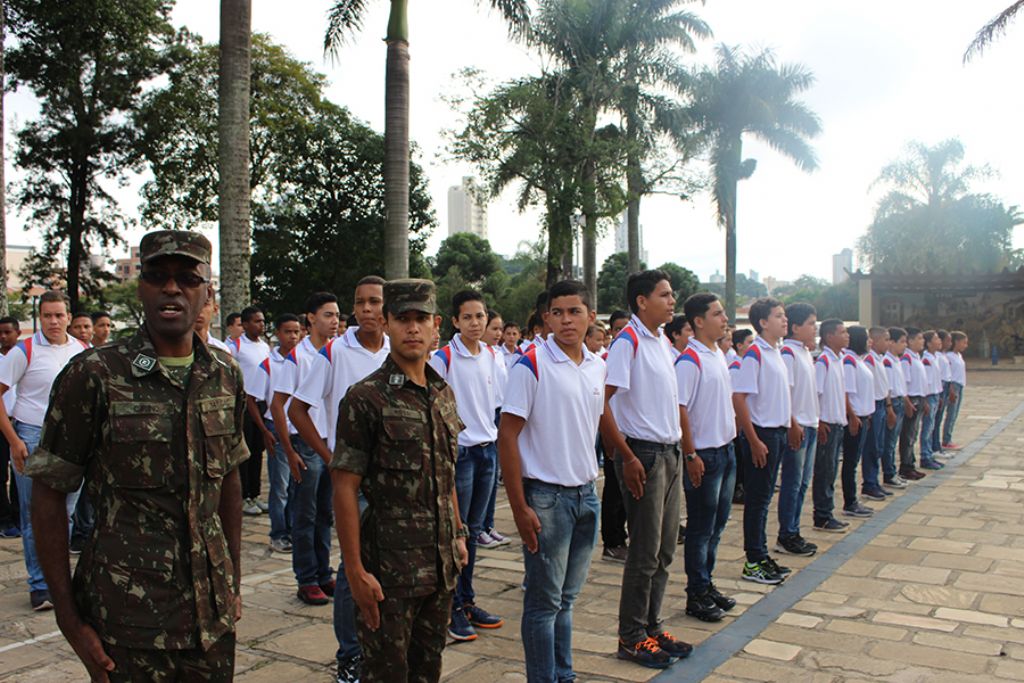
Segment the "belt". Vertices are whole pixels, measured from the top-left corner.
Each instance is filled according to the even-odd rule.
[[[644,447],[662,450],[668,450],[679,446],[678,442],[668,443],[654,442],[627,436],[626,439],[629,444],[633,444]]]

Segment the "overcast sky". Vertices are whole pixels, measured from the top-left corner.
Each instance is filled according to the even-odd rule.
[[[995,193],[1008,204],[1024,203],[1024,160],[1020,120],[1024,102],[1020,73],[1024,60],[1024,20],[981,56],[964,67],[960,59],[974,32],[1010,0],[913,0],[842,3],[801,0],[770,4],[761,0],[709,0],[691,6],[715,31],[692,61],[712,62],[715,43],[774,49],[781,61],[802,63],[815,74],[817,82],[803,97],[822,120],[824,133],[813,141],[821,169],[809,175],[752,139],[745,139],[745,156],[758,159],[755,176],[740,184],[738,204],[738,269],[789,280],[805,273],[831,278],[831,254],[854,244],[870,222],[877,195],[868,192],[882,165],[900,155],[909,140],[931,144],[956,135],[965,143],[969,162],[990,164],[1000,174],[975,189]],[[447,189],[473,170],[447,157],[440,131],[455,124],[456,116],[440,98],[456,86],[452,74],[466,66],[478,67],[495,81],[538,71],[540,59],[508,40],[501,17],[470,0],[414,0],[410,1],[411,135],[421,152],[418,162],[425,166],[439,224],[428,249],[432,253],[447,234]],[[371,2],[364,30],[342,50],[337,64],[326,61],[320,50],[329,0],[253,0],[253,30],[264,32],[329,78],[328,99],[346,106],[376,129],[383,131],[385,46],[388,1]],[[724,267],[724,236],[716,224],[709,196],[697,196],[688,202],[658,196],[644,199],[640,214],[652,266],[671,260],[690,268],[703,279]],[[489,206],[489,240],[497,252],[511,255],[520,241],[540,237],[538,212],[518,213],[510,191]],[[214,43],[218,38],[218,3],[211,0],[178,0],[173,18]],[[34,111],[28,97],[7,96],[8,150],[12,131]],[[20,231],[20,218],[9,216],[9,242],[39,244],[37,237]],[[611,233],[599,243],[599,261],[614,251]],[[122,192],[126,206],[137,201],[137,191]],[[17,171],[8,165],[9,181]]]

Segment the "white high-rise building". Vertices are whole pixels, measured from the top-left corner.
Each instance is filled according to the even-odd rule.
[[[460,185],[450,187],[448,191],[448,236],[463,232],[469,232],[487,240],[487,207],[486,202],[482,201],[483,192],[472,176],[465,176]]]
[[[615,229],[614,238],[615,253],[628,253],[628,212],[623,212]],[[638,226],[638,234],[640,261],[649,264],[648,254],[644,247],[643,228],[642,224]]]
[[[710,275],[709,283],[714,284],[720,284],[724,283],[726,279],[724,275],[722,274],[716,269],[714,273]]]
[[[850,248],[846,248],[832,256],[832,280],[833,284],[839,284],[849,280],[849,273],[853,271],[853,252]]]

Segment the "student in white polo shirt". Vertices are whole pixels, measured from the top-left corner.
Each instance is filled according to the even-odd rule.
[[[866,444],[871,432],[871,417],[875,411],[874,390],[874,377],[862,358],[868,351],[868,331],[860,325],[848,327],[849,337],[848,348],[843,350],[842,357],[845,389],[857,420],[850,420],[845,430],[843,440],[841,477],[844,503],[842,514],[849,517],[864,518],[873,516],[873,510],[860,503],[857,496],[857,472]]]
[[[776,484],[781,458],[788,442],[789,430],[795,426],[787,370],[778,347],[787,330],[787,320],[783,304],[775,298],[760,298],[751,305],[749,317],[757,335],[743,357],[741,367],[735,376],[733,401],[742,440],[746,443],[740,465],[744,471],[744,547],[746,558],[742,571],[742,579],[769,585],[778,585],[791,573],[788,568],[778,565],[768,552],[766,527],[769,507]]]
[[[731,381],[725,358],[716,343],[728,327],[728,318],[717,295],[705,292],[692,295],[684,302],[684,313],[693,333],[685,350],[674,361],[678,389],[679,413],[686,473],[683,480],[687,512],[687,531],[684,541],[684,556],[687,579],[686,613],[708,622],[721,621],[725,612],[735,607],[735,601],[719,592],[713,581],[718,546],[731,510],[736,464],[733,446],[736,430]]]
[[[923,332],[924,350],[921,356],[921,362],[924,367],[926,376],[925,401],[927,407],[923,412],[921,423],[920,450],[920,468],[927,470],[939,470],[945,466],[935,459],[933,448],[933,437],[942,391],[941,369],[937,357],[942,341],[933,329]]]
[[[610,347],[607,360],[606,407],[600,424],[603,441],[614,451],[615,466],[623,496],[630,539],[623,576],[619,608],[619,657],[653,668],[664,668],[673,657],[686,657],[692,648],[664,631],[661,610],[677,541],[681,500],[681,461],[678,393],[671,350],[659,328],[672,320],[675,302],[669,276],[664,271],[650,270],[630,275],[627,282],[627,301],[634,315]]]
[[[915,468],[914,448],[918,439],[922,418],[928,407],[926,400],[928,378],[920,355],[924,348],[924,340],[922,332],[919,328],[908,326],[906,330],[907,336],[907,349],[901,357],[901,367],[907,382],[907,395],[914,410],[905,416],[899,440],[900,468],[900,476],[911,481],[922,479],[926,475]]]
[[[909,483],[899,475],[896,458],[896,450],[905,415],[913,413],[914,409],[907,395],[907,382],[900,359],[906,350],[907,342],[907,331],[897,326],[888,329],[889,337],[889,345],[883,357],[883,365],[889,382],[891,401],[895,420],[886,426],[882,456],[882,466],[883,482],[887,488],[906,489]]]
[[[498,440],[504,483],[524,549],[525,585],[521,631],[528,681],[568,681],[575,678],[572,666],[572,606],[585,582],[598,532],[599,505],[595,484],[598,472],[593,446],[604,405],[605,365],[582,346],[586,331],[595,318],[587,287],[578,281],[561,281],[552,286],[547,317],[553,333],[549,343],[527,353],[509,372]]]
[[[520,346],[521,335],[519,326],[516,322],[504,322],[502,338],[502,342],[499,348],[508,370],[519,360],[523,352]]]
[[[251,456],[240,467],[244,513],[248,515],[258,515],[267,510],[268,506],[260,500],[262,460],[266,442],[266,437],[261,415],[265,408],[262,403],[265,392],[264,380],[259,371],[259,364],[269,356],[270,348],[264,337],[266,324],[264,312],[258,306],[247,306],[241,313],[241,322],[244,332],[241,336],[228,342],[229,349],[241,368],[247,396],[252,397],[254,405],[248,405],[243,420],[243,435]]]
[[[853,410],[846,392],[841,353],[849,342],[849,334],[842,321],[834,318],[823,321],[820,326],[820,338],[821,352],[815,362],[815,382],[819,403],[820,415],[814,473],[812,485],[813,497],[813,521],[815,530],[833,533],[845,533],[850,523],[836,519],[834,512],[834,484],[839,465],[839,456],[845,429],[850,420],[859,421]]]
[[[38,445],[53,383],[70,359],[87,348],[87,344],[69,335],[67,331],[70,314],[68,298],[62,291],[50,290],[41,295],[39,302],[40,331],[16,344],[0,365],[0,394],[16,388],[17,396],[11,415],[5,408],[0,409],[0,431],[10,445],[10,455],[17,484],[22,541],[32,608],[37,611],[52,609],[53,605],[36,551],[31,520],[32,479],[23,474],[27,460]],[[67,512],[69,520],[73,514],[79,493],[67,495]]]
[[[862,457],[862,471],[863,483],[860,495],[872,500],[884,500],[894,493],[882,487],[879,481],[879,474],[881,470],[885,445],[885,435],[888,427],[895,424],[896,418],[888,372],[884,364],[884,357],[890,344],[890,337],[887,328],[874,326],[868,330],[869,344],[867,353],[861,357],[861,361],[869,368],[874,380],[874,412],[872,416],[870,433],[867,438]]]
[[[219,311],[219,307],[214,296],[210,296],[197,317],[194,330],[200,338],[206,341],[207,345],[212,348],[216,348],[228,353],[232,353],[227,344],[212,335],[210,330],[212,323]]]
[[[947,454],[943,453],[941,436],[943,419],[948,405],[951,380],[951,366],[947,354],[952,345],[949,332],[944,329],[937,329],[936,334],[940,340],[939,348],[934,354],[938,365],[941,382],[941,390],[932,433],[932,455],[941,455],[945,457],[951,457],[952,453]]]
[[[946,355],[950,364],[951,378],[950,382],[949,401],[944,425],[942,429],[942,446],[944,450],[953,451],[960,450],[961,447],[952,441],[953,432],[958,416],[963,397],[963,392],[967,381],[966,366],[962,354],[966,349],[969,343],[967,335],[961,331],[952,331],[951,336],[951,349]]]
[[[810,353],[815,344],[817,321],[816,310],[811,304],[797,302],[786,307],[788,333],[780,351],[787,370],[794,416],[800,431],[799,443],[788,443],[781,464],[778,511],[779,529],[776,546],[776,552],[809,557],[817,552],[817,546],[805,540],[800,534],[800,518],[806,493],[811,484],[817,443],[819,408],[815,380],[814,361]]]
[[[458,459],[456,463],[456,492],[462,525],[470,531],[467,541],[468,561],[461,571],[453,600],[449,636],[458,641],[474,640],[477,636],[475,628],[494,629],[503,626],[504,620],[476,605],[472,579],[476,556],[476,542],[484,527],[488,504],[497,474],[497,428],[494,417],[505,375],[504,365],[493,350],[481,341],[487,322],[486,307],[481,293],[474,290],[461,290],[454,295],[452,301],[452,324],[458,331],[447,345],[439,350],[430,361],[430,365],[451,387],[454,392],[459,416],[466,427],[458,435]]]

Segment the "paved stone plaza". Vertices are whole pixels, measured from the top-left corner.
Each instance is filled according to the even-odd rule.
[[[805,506],[804,535],[821,548],[813,558],[777,557],[796,571],[783,586],[773,589],[740,581],[742,542],[738,508],[723,538],[715,583],[741,603],[719,624],[708,624],[686,617],[681,551],[677,556],[665,608],[670,632],[699,646],[692,657],[661,674],[658,681],[811,681],[815,683],[867,681],[962,683],[1024,678],[1024,373],[1011,370],[972,371],[956,440],[967,447],[948,467],[884,503],[873,503],[875,518],[853,524],[854,533],[839,536],[810,531],[810,500]],[[289,556],[271,555],[267,543],[268,519],[263,517],[245,519],[243,545],[245,614],[239,625],[238,680],[243,682],[330,681],[336,646],[329,607],[308,607],[297,601]],[[0,681],[87,681],[84,670],[57,631],[52,613],[34,614],[29,608],[20,540],[0,539]],[[476,586],[480,605],[507,618],[504,629],[481,633],[478,641],[450,646],[445,653],[446,682],[525,681],[519,637],[521,558],[518,545],[479,553]],[[659,674],[618,660],[614,656],[621,565],[601,561],[599,544],[587,584],[575,608],[575,667],[582,681],[645,681]],[[507,533],[514,530],[510,512],[500,499],[498,528]],[[769,525],[769,539],[775,540],[774,510]]]

